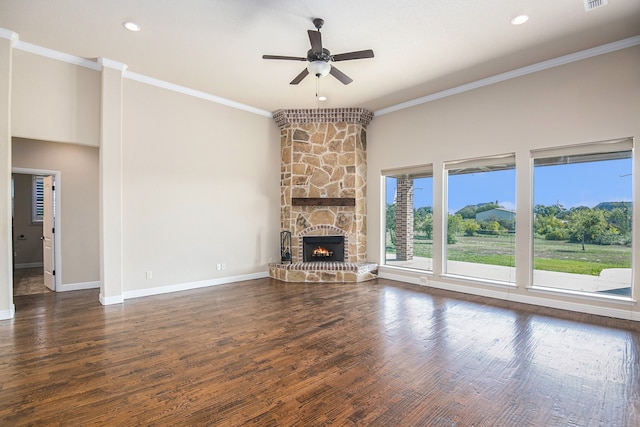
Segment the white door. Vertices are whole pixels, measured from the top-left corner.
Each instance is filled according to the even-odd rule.
[[[48,176],[43,179],[44,185],[44,193],[43,197],[44,203],[43,228],[43,253],[44,275],[44,283],[47,288],[55,291],[55,280],[54,243],[53,245],[54,237],[54,182],[52,176]]]

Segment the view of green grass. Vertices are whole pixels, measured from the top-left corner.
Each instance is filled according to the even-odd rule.
[[[631,246],[586,244],[583,252],[580,243],[570,243],[562,241],[551,241],[536,237],[534,241],[534,269],[597,276],[603,269],[612,268],[631,268]],[[447,246],[448,260],[506,266],[515,266],[515,246],[514,235],[501,235],[497,236],[459,236],[456,243]],[[414,257],[433,258],[432,241],[427,239],[423,234],[417,233],[414,237]],[[395,253],[395,247],[387,238],[387,253]]]
[[[578,274],[599,275],[603,269],[612,268],[631,268],[631,246],[586,244],[583,252],[579,243],[571,243],[560,241],[552,241],[536,238],[534,242],[534,269],[563,272]]]
[[[447,245],[447,249],[448,259],[452,261],[460,261],[513,267],[515,264],[515,236],[512,234],[508,235],[488,236],[459,236],[456,243]]]

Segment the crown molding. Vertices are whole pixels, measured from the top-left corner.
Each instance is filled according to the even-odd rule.
[[[128,67],[127,64],[101,57],[96,60],[103,70],[105,68],[113,69],[120,72],[124,73]]]
[[[18,34],[12,31],[2,28],[0,28],[0,38],[2,38],[6,39],[10,41],[12,46],[14,46],[18,42],[19,38]]]
[[[563,56],[507,72],[459,86],[395,105],[374,111],[374,116],[379,116],[423,104],[472,90],[508,80],[571,63],[635,46],[640,44],[640,36],[635,36],[629,38]]]
[[[17,34],[4,28],[0,28],[0,38],[4,38],[12,41],[12,45],[19,50],[97,71],[102,71],[103,68],[112,68],[123,72],[123,77],[129,79],[201,99],[271,118],[273,117],[271,112],[233,101],[204,92],[192,89],[179,85],[136,73],[126,71],[127,65],[116,61],[105,58],[100,58],[93,60],[75,56],[51,49],[46,48],[36,45],[19,41]]]
[[[126,71],[126,64],[121,63],[103,58],[92,60],[71,55],[51,49],[20,41],[18,35],[14,32],[0,27],[0,38],[11,40],[12,44],[16,49],[87,68],[97,71],[101,71],[103,67],[118,69],[122,70],[125,78],[184,94],[227,106],[267,117],[273,117],[271,112],[193,89],[140,74]],[[640,35],[545,61],[442,91],[374,111],[375,117],[423,104],[497,83],[589,58],[640,45]]]
[[[51,49],[28,43],[21,41],[17,41],[15,44],[15,49],[41,56],[79,66],[91,69],[96,71],[100,71],[100,67],[96,61],[71,55]]]
[[[169,90],[190,96],[242,110],[267,117],[272,118],[272,113],[268,111],[260,109],[244,104],[220,97],[204,92],[161,80],[137,73],[127,71],[124,74],[124,78],[136,81]]]

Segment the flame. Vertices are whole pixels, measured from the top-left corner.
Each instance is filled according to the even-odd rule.
[[[314,257],[328,257],[332,256],[333,252],[328,250],[328,249],[319,246],[313,250],[312,255]]]

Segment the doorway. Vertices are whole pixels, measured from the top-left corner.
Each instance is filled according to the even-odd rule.
[[[12,168],[12,224],[14,269],[13,273],[14,279],[14,296],[33,294],[48,293],[59,288],[61,274],[60,251],[60,204],[58,199],[60,182],[60,172],[51,170],[16,168]]]

